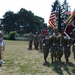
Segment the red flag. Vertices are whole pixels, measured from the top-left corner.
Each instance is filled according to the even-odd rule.
[[[64,32],[67,36],[69,39],[71,36],[71,34],[73,30],[75,27],[75,22],[73,18],[73,21],[67,25],[64,31]]]
[[[75,9],[74,11],[71,15],[67,20],[68,21],[64,22],[68,24],[65,29],[64,32],[68,37],[69,39],[71,36],[71,34],[73,30],[75,27]]]
[[[51,28],[56,29],[56,23],[55,25],[56,19],[56,15],[54,11],[53,12],[52,11],[49,19],[49,22],[48,22]]]

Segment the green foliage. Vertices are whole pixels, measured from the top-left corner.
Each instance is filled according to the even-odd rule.
[[[67,4],[67,0],[64,0],[61,6],[61,17],[60,15],[61,19],[61,28],[63,32],[64,28],[65,30],[66,24],[64,24],[64,23],[70,15],[69,14],[65,14],[65,12],[70,12],[71,10],[71,9],[68,3]]]
[[[24,34],[24,37],[28,37],[30,35],[28,34]]]
[[[38,30],[42,31],[40,30],[46,28],[44,27],[48,25],[44,23],[44,19],[41,17],[34,15],[35,14],[30,11],[25,10],[27,9],[22,8],[18,11],[20,12],[15,13],[11,11],[8,11],[4,14],[2,22],[3,28],[4,31],[9,33],[11,31],[16,31],[20,34],[24,34],[25,32],[25,34],[31,32],[29,31],[34,32],[36,32]]]
[[[4,35],[4,39],[7,40],[9,39],[9,35]]]
[[[15,40],[15,36],[18,35],[16,31],[11,31],[9,34],[9,40]]]

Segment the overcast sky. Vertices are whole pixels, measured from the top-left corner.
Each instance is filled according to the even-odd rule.
[[[21,8],[25,8],[27,10],[31,10],[34,14],[35,15],[39,16],[43,18],[44,18],[45,22],[48,23],[49,18],[51,11],[51,4],[56,0],[0,0],[0,18],[2,18],[2,17],[5,13],[6,11],[10,11],[9,10],[14,12],[14,13],[18,12]],[[74,0],[67,0],[67,1],[71,7],[73,11],[75,5],[74,1],[73,3]],[[61,4],[63,1],[64,0],[60,0]]]

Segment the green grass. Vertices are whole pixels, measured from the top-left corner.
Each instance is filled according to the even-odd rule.
[[[33,49],[32,51],[28,50],[27,51],[28,45],[28,41],[11,41],[5,40],[5,51],[3,60],[5,61],[5,62],[1,68],[0,66],[0,75],[75,75],[75,60],[73,58],[73,53],[71,53],[71,55],[69,59],[70,59],[70,61],[67,65],[65,62],[65,59],[63,54],[62,61],[61,63],[57,62],[52,64],[51,61],[50,53],[47,59],[49,63],[48,64],[44,64],[43,53],[41,53],[38,51]],[[34,46],[33,47],[34,49]]]

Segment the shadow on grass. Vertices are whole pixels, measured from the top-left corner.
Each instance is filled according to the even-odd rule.
[[[57,74],[59,74],[59,75],[64,75],[64,71],[69,75],[75,74],[75,65],[73,63],[69,62],[65,64],[64,62],[55,62],[55,63],[50,64],[51,67],[53,67],[53,71],[55,71]],[[62,69],[64,69],[62,70]],[[65,70],[63,71],[63,70]]]
[[[73,69],[72,72],[73,73],[75,74],[75,69]]]
[[[64,70],[69,74],[67,75],[73,75],[71,73],[75,74],[75,65],[71,62],[67,62],[69,63],[65,64],[64,68],[63,66]],[[71,69],[70,70],[70,68],[71,68]]]
[[[55,62],[50,65],[52,66],[54,71],[60,75],[64,75],[62,69],[61,69],[65,63],[63,62]]]
[[[49,67],[50,67],[50,63],[48,62],[44,62],[43,65]]]

